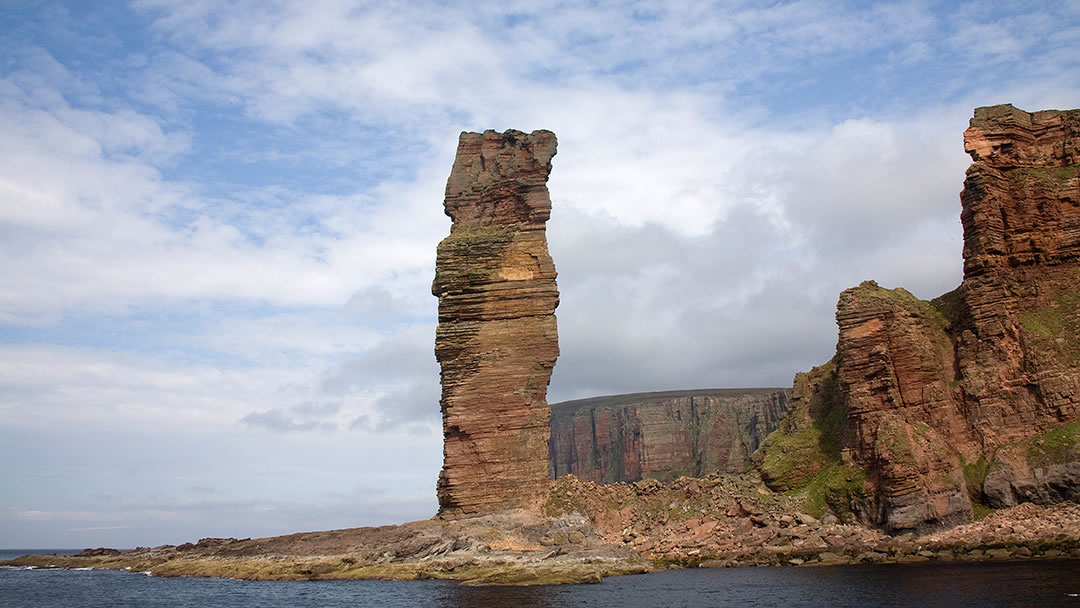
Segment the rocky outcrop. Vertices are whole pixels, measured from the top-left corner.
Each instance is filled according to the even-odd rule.
[[[954,377],[955,362],[952,344],[945,331],[946,319],[932,304],[919,300],[903,289],[887,290],[870,281],[841,293],[836,316],[839,328],[836,362],[838,387],[846,408],[845,459],[870,468],[871,494],[878,497],[876,519],[892,531],[914,530],[922,532],[935,527],[947,527],[972,520],[972,508],[965,484],[961,461],[965,455],[973,461],[979,451],[963,409],[959,390]]]
[[[789,391],[784,389],[707,389],[703,390],[642,393],[575,400],[552,405],[550,456],[550,467],[552,479],[571,473],[580,479],[602,484],[637,481],[646,478],[669,481],[681,476],[701,477],[716,472],[741,473],[751,466],[750,456],[768,434],[772,432],[787,411]]]
[[[549,131],[462,133],[446,189],[445,212],[453,221],[451,232],[438,246],[433,294],[439,297],[439,321],[434,349],[441,366],[444,463],[437,485],[441,516],[452,517],[530,506],[549,486],[548,467],[549,411],[545,394],[559,350],[554,312],[558,302],[555,268],[547,249],[545,227],[551,208],[546,182],[556,150],[556,136]]]
[[[927,303],[901,289],[887,290],[870,281],[841,293],[837,312],[838,334],[837,355],[810,390],[812,398],[828,406],[805,414],[801,425],[786,421],[759,456],[766,482],[790,489],[812,486],[824,473],[796,479],[783,448],[797,445],[819,471],[841,466],[865,472],[861,499],[850,504],[862,519],[893,532],[923,532],[970,520],[974,509],[1011,506],[1023,501],[1051,502],[1078,498],[1080,482],[1077,417],[1080,413],[1080,149],[1076,137],[1080,124],[1080,110],[1027,113],[1007,105],[977,109],[963,140],[972,160],[961,195],[964,233],[964,281],[958,289]],[[804,428],[830,430],[837,449],[829,451],[824,443],[796,439]]]

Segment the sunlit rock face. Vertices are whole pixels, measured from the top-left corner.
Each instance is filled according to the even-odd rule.
[[[1022,501],[1049,502],[1065,499],[1080,500],[1080,420],[1080,264],[1080,110],[1027,112],[1005,105],[977,109],[964,138],[965,149],[975,161],[968,170],[963,193],[964,259],[965,278],[960,290],[964,305],[957,345],[958,368],[967,412],[987,459],[992,460],[982,489],[983,499],[993,507],[1011,506]]]
[[[868,285],[843,292],[838,309],[838,372],[851,430],[850,444],[858,460],[874,467],[882,524],[897,531],[950,525],[971,519],[971,498],[1003,507],[1024,500],[1046,501],[1078,496],[1075,433],[1067,429],[1050,438],[1057,453],[1045,454],[1037,436],[1075,419],[1080,411],[1080,177],[1078,173],[1080,110],[1028,112],[1006,105],[978,108],[964,135],[964,148],[973,158],[961,194],[964,235],[964,279],[959,289],[928,303]]]
[[[439,298],[439,322],[434,351],[441,366],[444,462],[437,486],[441,517],[457,517],[533,506],[550,484],[548,473],[549,409],[546,399],[548,383],[559,352],[555,310],[559,301],[554,264],[548,252],[545,227],[552,208],[546,184],[556,150],[556,136],[548,131],[498,133],[490,130],[483,133],[462,133],[445,195],[445,212],[453,221],[450,234],[438,245],[433,294]]]
[[[965,399],[983,445],[988,448],[1047,429],[1080,413],[1080,318],[1080,160],[1080,110],[1027,112],[1005,105],[977,109],[964,138],[965,149],[973,158],[961,196],[964,233],[963,329],[958,342],[958,358]]]

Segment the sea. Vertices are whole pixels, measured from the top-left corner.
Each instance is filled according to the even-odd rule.
[[[141,573],[105,570],[71,570],[0,567],[0,606],[17,608],[138,607],[236,607],[240,608],[367,607],[406,607],[423,606],[485,608],[521,607],[525,608],[590,607],[753,607],[758,606],[846,608],[899,607],[940,608],[983,607],[1080,607],[1080,560],[997,563],[928,563],[897,565],[669,570],[642,575],[610,577],[600,584],[522,587],[463,586],[449,581],[357,581],[257,582],[226,579],[160,578]],[[72,553],[47,550],[0,550],[0,560],[30,553]]]

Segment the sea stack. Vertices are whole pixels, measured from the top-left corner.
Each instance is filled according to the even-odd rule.
[[[557,147],[555,134],[542,130],[527,134],[513,129],[500,133],[490,130],[481,133],[462,133],[445,194],[445,213],[452,219],[451,233],[438,245],[433,294],[439,298],[439,322],[434,351],[441,367],[444,462],[437,486],[441,517],[460,517],[534,506],[549,486],[548,453],[550,411],[545,395],[559,350],[555,311],[559,301],[554,264],[548,252],[545,226],[552,208],[546,184]]]

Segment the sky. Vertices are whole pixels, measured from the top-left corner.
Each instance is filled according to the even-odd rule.
[[[135,547],[231,536],[240,538],[426,519],[436,512],[435,483],[441,463],[438,368],[433,352],[437,300],[430,293],[436,245],[450,230],[441,202],[460,131],[551,129],[560,139],[549,184],[553,206],[547,237],[558,270],[560,355],[549,387],[549,401],[651,390],[790,386],[793,374],[829,360],[836,343],[835,306],[839,291],[870,278],[929,299],[957,287],[962,277],[959,192],[968,163],[961,138],[974,107],[1008,102],[1027,110],[1080,108],[1080,2],[557,2],[411,2],[152,0],[86,2],[0,1],[0,548]]]

